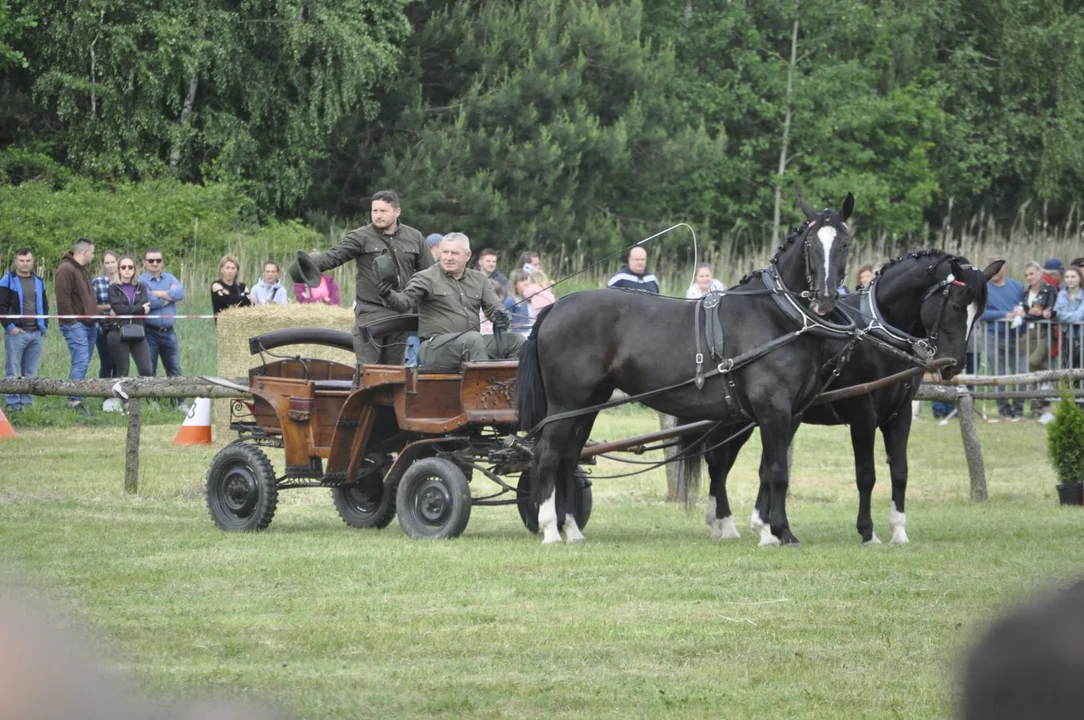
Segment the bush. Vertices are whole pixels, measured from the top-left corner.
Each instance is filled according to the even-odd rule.
[[[1084,416],[1074,399],[1071,384],[1064,382],[1061,393],[1061,399],[1056,408],[1054,421],[1048,425],[1048,453],[1057,477],[1061,483],[1072,483],[1084,480]]]
[[[253,202],[233,186],[225,183],[198,185],[167,179],[109,185],[96,184],[81,178],[73,178],[57,188],[54,182],[27,182],[13,186],[0,186],[0,261],[6,265],[10,258],[3,256],[19,247],[30,247],[46,265],[56,262],[80,235],[93,239],[99,249],[140,252],[148,246],[157,246],[174,258],[218,257],[228,249],[256,245],[262,251],[308,249],[320,239],[316,233],[297,222],[258,224]]]

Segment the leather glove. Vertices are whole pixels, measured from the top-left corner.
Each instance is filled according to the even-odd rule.
[[[396,284],[394,280],[386,279],[377,283],[376,288],[378,293],[381,298],[386,298],[390,295]]]
[[[510,323],[509,316],[505,313],[498,313],[492,322],[493,327],[495,331],[499,330],[503,332],[509,329]]]

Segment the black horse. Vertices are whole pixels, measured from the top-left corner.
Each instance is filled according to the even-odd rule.
[[[578,458],[599,411],[577,412],[607,402],[615,388],[631,395],[654,393],[640,401],[656,410],[685,418],[727,421],[751,420],[759,424],[765,449],[760,474],[770,493],[772,529],[783,542],[797,543],[787,523],[785,504],[788,479],[787,454],[795,425],[793,416],[815,398],[821,388],[818,359],[825,338],[818,329],[834,327],[818,319],[834,311],[849,254],[850,238],[846,221],[854,206],[849,193],[839,213],[826,209],[817,214],[800,202],[808,221],[789,235],[767,269],[745,279],[702,320],[708,325],[716,312],[721,326],[723,359],[715,369],[701,375],[700,304],[635,292],[603,290],[574,293],[541,313],[522,352],[516,386],[520,428],[539,433],[532,462],[532,501],[539,505],[538,522],[546,543],[560,542],[559,521],[563,521],[568,542],[584,540],[562,498],[575,496],[572,484]]]
[[[884,267],[868,289],[843,298],[839,306],[874,338],[860,341],[834,384],[834,388],[869,383],[915,366],[903,354],[922,359],[952,358],[957,363],[940,371],[946,380],[964,369],[969,335],[986,306],[987,282],[1004,264],[999,260],[980,272],[965,259],[937,251],[923,251],[894,260]],[[908,477],[907,448],[912,416],[909,405],[922,379],[917,377],[866,394],[809,408],[800,421],[822,425],[849,424],[860,500],[857,527],[864,543],[878,544],[870,512],[871,494],[875,483],[874,446],[876,429],[880,427],[891,472],[892,500],[889,521],[893,543],[906,543],[905,493]],[[713,538],[723,540],[739,538],[726,494],[726,478],[741,448],[752,433],[748,431],[707,454],[711,487],[706,518]],[[762,481],[749,526],[761,539],[761,545],[778,543],[765,527],[769,490]],[[717,428],[707,440],[707,446],[727,435],[728,428]],[[831,354],[840,344],[830,341],[824,347]],[[691,462],[684,468],[696,475]],[[899,352],[884,349],[886,343]]]

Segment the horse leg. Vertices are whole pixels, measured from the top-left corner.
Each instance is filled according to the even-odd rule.
[[[579,508],[579,492],[575,476],[579,461],[579,453],[586,442],[598,414],[593,414],[576,418],[571,443],[562,459],[561,477],[564,499],[563,508],[559,508],[559,516],[563,514],[563,525],[567,543],[581,543],[587,541],[576,521],[576,513]]]
[[[768,486],[770,500],[768,516],[769,526],[761,530],[760,546],[781,544],[794,547],[800,546],[799,541],[790,530],[786,512],[786,496],[789,483],[789,462],[788,453],[793,438],[795,427],[790,418],[790,408],[774,408],[772,412],[760,415],[764,418],[759,427],[763,446],[760,471],[761,486]]]
[[[857,489],[859,494],[859,507],[856,526],[864,545],[881,544],[874,531],[871,510],[871,497],[876,481],[876,475],[874,457],[874,448],[876,428],[872,418],[862,420],[849,425],[854,456]]]
[[[881,428],[885,449],[888,456],[892,488],[892,503],[890,511],[889,526],[892,532],[891,544],[904,544],[909,542],[905,528],[906,524],[905,509],[905,497],[908,475],[907,447],[912,419],[910,413],[901,412]]]
[[[538,522],[544,545],[562,542],[558,526],[558,514],[556,498],[556,486],[563,464],[564,448],[568,446],[574,422],[570,419],[551,423],[542,429],[539,440],[534,449],[535,456],[533,472],[532,499],[539,506]]]
[[[707,453],[707,458],[710,481],[710,492],[707,511],[706,522],[711,529],[711,538],[719,540],[739,539],[740,535],[736,529],[726,489],[726,481],[741,448],[751,435],[752,430],[742,433],[724,445]]]

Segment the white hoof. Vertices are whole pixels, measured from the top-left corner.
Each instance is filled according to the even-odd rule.
[[[556,525],[552,529],[548,527],[543,530],[543,539],[542,544],[545,545],[558,544],[563,542],[560,534],[557,530]]]
[[[883,543],[874,532],[870,540],[863,542],[863,546],[880,545]]]
[[[765,523],[761,518],[758,511],[754,509],[750,518],[750,530],[755,534],[759,534],[765,527]]]
[[[781,540],[773,535],[769,527],[761,525],[759,547],[780,546],[781,544]]]
[[[565,522],[566,543],[571,544],[586,542],[586,539],[578,527],[575,520],[571,515],[567,515]]]
[[[539,527],[543,534],[543,545],[553,544],[563,542],[558,529],[557,516],[555,502],[555,492],[553,492],[548,499],[540,505],[538,517]]]
[[[717,506],[715,497],[708,495],[705,517],[705,524],[713,528],[716,517],[716,508]],[[714,536],[714,529],[713,534]]]
[[[906,517],[904,513],[898,512],[893,501],[890,510],[889,526],[892,531],[892,535],[891,544],[905,544],[909,542],[905,529],[906,523]]]
[[[712,527],[711,537],[716,540],[725,541],[740,539],[740,534],[736,529],[732,515],[724,518],[713,520]]]

